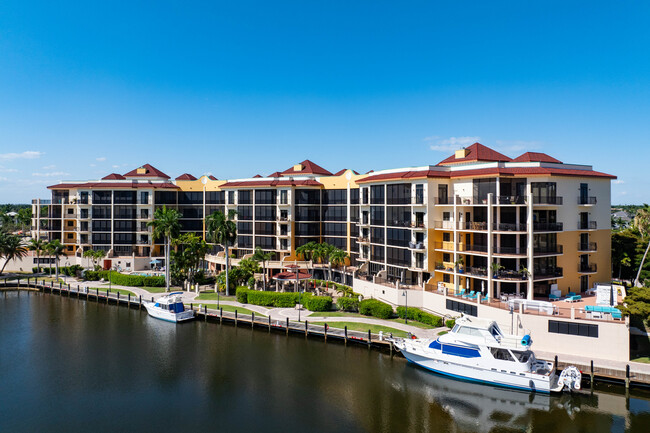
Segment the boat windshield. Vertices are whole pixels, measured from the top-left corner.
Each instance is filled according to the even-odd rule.
[[[508,361],[514,361],[514,359],[511,354],[509,350],[500,348],[490,348],[490,350],[494,358],[494,359]]]
[[[519,362],[524,363],[528,362],[531,356],[531,352],[529,351],[523,351],[525,352],[517,351],[513,351],[511,352]]]

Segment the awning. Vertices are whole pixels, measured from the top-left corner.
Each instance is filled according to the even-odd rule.
[[[158,264],[162,263],[161,260],[157,259],[154,259],[150,261],[150,264]]]
[[[299,281],[306,280],[311,278],[311,274],[302,272],[298,272],[298,277],[296,278],[296,272],[282,272],[277,274],[272,277],[274,280],[281,281],[285,281],[289,282],[293,281],[295,282],[297,278]]]

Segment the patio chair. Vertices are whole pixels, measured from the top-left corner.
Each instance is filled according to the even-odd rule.
[[[475,292],[476,291],[472,291],[468,294],[465,294],[461,296],[464,298],[470,298],[468,297],[474,296]]]
[[[454,296],[463,297],[464,297],[465,293],[465,291],[467,290],[463,289],[462,290],[454,295]]]
[[[469,300],[473,300],[477,298],[478,294],[473,291],[465,298]]]
[[[550,294],[549,297],[549,301],[556,301],[560,299],[560,297],[556,295],[552,294]]]

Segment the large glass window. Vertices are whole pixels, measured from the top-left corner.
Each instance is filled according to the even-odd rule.
[[[251,236],[238,236],[237,240],[237,244],[238,248],[252,248],[253,244],[253,237]]]
[[[237,209],[237,216],[238,220],[252,220],[253,218],[253,207],[251,206],[238,206]]]
[[[296,217],[296,221],[321,221],[320,214],[320,207],[316,206],[300,206],[295,208]]]
[[[237,225],[237,230],[238,234],[252,234],[253,232],[253,223],[251,222],[238,222]]]
[[[320,204],[320,190],[297,189],[295,192],[296,194],[296,204]]]
[[[196,192],[182,191],[178,193],[178,199],[180,204],[203,204],[203,192]]]
[[[276,189],[269,189],[267,190],[255,190],[255,204],[276,204]]]
[[[371,206],[370,213],[371,213],[370,222],[371,225],[383,225],[385,224],[384,215],[384,207],[382,206]]]
[[[252,204],[252,195],[251,190],[239,190],[238,193],[238,204]]]
[[[411,184],[390,184],[386,186],[386,200],[387,204],[410,204],[411,192]]]
[[[408,247],[409,243],[411,240],[411,234],[410,230],[397,229],[387,228],[387,243],[390,245]]]
[[[320,224],[314,223],[296,223],[296,236],[320,236]]]
[[[384,204],[385,202],[384,191],[384,185],[376,185],[370,187],[370,194],[371,204]]]
[[[323,190],[323,197],[322,204],[326,205],[329,204],[347,204],[347,189],[337,189],[335,190]]]
[[[385,255],[384,246],[376,245],[371,245],[371,258],[369,258],[373,261],[382,262],[385,260]]]
[[[399,266],[407,267],[411,265],[411,253],[408,249],[404,249],[388,247],[387,250],[387,263],[392,265]]]
[[[386,221],[387,225],[392,226],[405,227],[409,227],[411,222],[411,208],[404,206],[396,206],[392,207],[387,207],[387,216]]]
[[[255,206],[255,219],[257,220],[270,221],[274,221],[276,218],[276,206]]]
[[[131,220],[116,220],[114,223],[114,231],[135,231],[136,226],[135,221]],[[102,222],[110,222],[108,221],[99,221]],[[110,227],[109,225],[109,229],[110,231]]]
[[[114,206],[114,219],[135,219],[137,215],[136,207],[132,206]]]
[[[338,223],[323,223],[323,236],[347,236],[347,225]]]
[[[111,217],[111,207],[109,206],[93,206],[92,209],[92,218],[94,219],[99,218],[103,218],[110,219]]]
[[[380,244],[384,244],[385,242],[385,237],[384,228],[375,227],[371,227],[370,232],[371,237],[370,241],[373,243]]]
[[[110,204],[111,202],[111,191],[93,191],[93,204]]]
[[[135,204],[137,200],[135,191],[114,191],[114,204]]]
[[[359,189],[351,189],[350,192],[350,203],[354,205],[355,204],[359,204]]]
[[[487,198],[488,194],[493,194],[493,196],[496,196],[496,178],[491,178],[487,179],[473,179],[474,200],[479,203],[487,203]]]
[[[225,204],[225,192],[223,191],[210,191],[206,192],[206,204]]]
[[[176,204],[176,198],[177,194],[176,191],[156,191],[154,196],[155,200],[155,204]]]
[[[347,221],[347,206],[324,206],[322,212],[323,210],[323,221]]]
[[[109,220],[93,220],[92,223],[92,228],[93,232],[106,231],[111,231],[111,221]]]
[[[276,231],[275,232],[276,227],[275,223],[268,223],[256,222],[255,225],[255,233],[258,235],[275,235]]]
[[[179,210],[183,218],[188,218],[193,219],[202,218],[203,216],[203,210],[202,206],[188,206],[184,207],[180,207]]]
[[[274,237],[256,236],[255,239],[255,247],[259,246],[263,249],[275,249],[276,247],[276,242]]]

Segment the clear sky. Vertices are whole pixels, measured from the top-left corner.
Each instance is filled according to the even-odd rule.
[[[0,2],[0,202],[28,202],[35,197],[48,197],[46,186],[62,180],[99,178],[111,172],[122,173],[148,162],[172,176],[211,173],[220,178],[250,177],[285,169],[307,158],[334,172],[346,167],[361,171],[438,163],[456,148],[477,141],[514,157],[527,150],[547,153],[565,162],[582,163],[618,176],[611,186],[613,204],[650,202],[648,173],[650,149],[650,2],[644,0],[571,2],[563,1],[297,1],[117,1],[95,2],[7,0]]]

